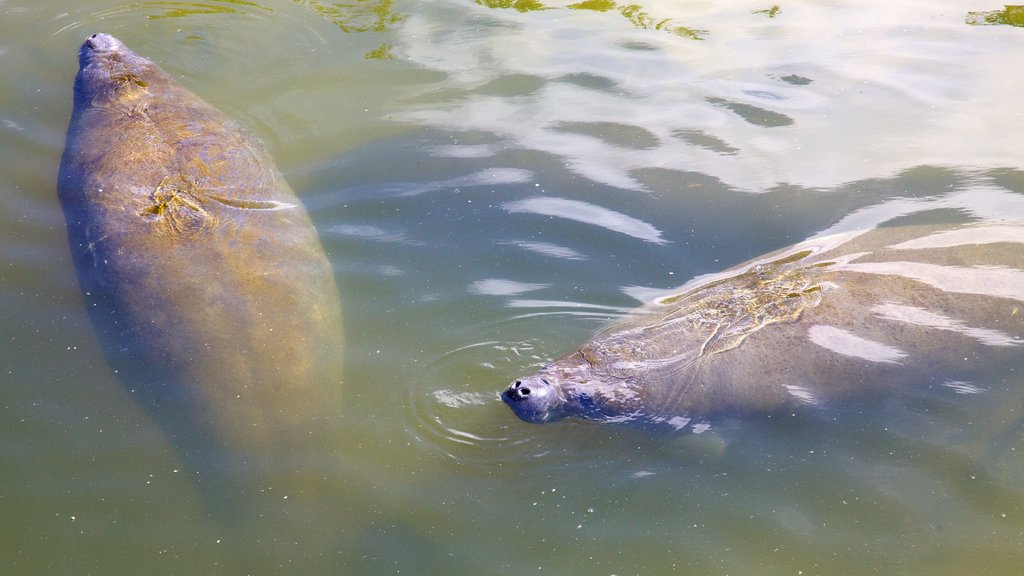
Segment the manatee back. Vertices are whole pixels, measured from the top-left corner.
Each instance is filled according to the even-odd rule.
[[[265,148],[251,133],[174,81],[165,71],[102,34],[83,46],[74,107],[58,184],[73,256],[85,299],[111,362],[131,390],[139,393],[172,435],[195,437],[209,448],[219,443],[255,459],[260,453],[272,458],[308,441],[309,422],[333,414],[335,389],[340,385],[341,333],[340,302],[330,266],[308,214],[275,167]]]
[[[658,299],[633,318],[602,331],[581,350],[591,356],[598,380],[628,382],[641,395],[647,416],[705,415],[775,409],[796,404],[815,404],[925,386],[964,386],[998,366],[1008,367],[1021,360],[1024,340],[1024,227],[1018,223],[891,227],[815,239],[751,262]]]

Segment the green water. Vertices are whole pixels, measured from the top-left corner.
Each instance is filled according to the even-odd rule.
[[[1020,67],[1024,29],[968,15],[1002,8],[967,2],[690,3],[532,2],[53,2],[0,1],[0,376],[0,573],[21,575],[86,574],[1019,574],[1024,562],[1023,363],[990,373],[982,394],[933,393],[821,413],[750,418],[695,436],[569,421],[540,427],[521,423],[496,397],[509,380],[570,349],[605,323],[658,292],[823,231],[859,209],[900,198],[926,199],[977,188],[1024,195]],[[82,306],[54,188],[81,41],[98,30],[113,34],[262,137],[316,223],[342,293],[346,340],[344,405],[316,471],[334,486],[307,517],[298,506],[279,528],[257,532],[214,522],[179,454],[108,369]],[[278,503],[285,497],[269,486],[259,493]]]

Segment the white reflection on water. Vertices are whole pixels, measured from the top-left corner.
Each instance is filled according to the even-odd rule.
[[[650,302],[660,297],[665,296],[665,289],[637,286],[626,286],[621,288],[621,291],[626,295],[642,303]]]
[[[951,193],[927,198],[897,198],[853,211],[838,222],[785,250],[784,254],[794,254],[804,251],[815,254],[837,249],[858,237],[897,219],[932,210],[952,210],[978,221],[894,244],[886,248],[909,250],[1007,242],[1024,244],[1024,195],[991,186],[977,186]],[[928,283],[934,287],[953,292],[997,296],[1024,300],[1024,270],[995,266],[948,266],[911,262],[883,262],[861,263],[855,261],[866,253],[847,253],[834,258],[836,268],[865,273],[898,275]],[[681,286],[672,289],[629,286],[622,288],[623,293],[656,306],[660,301],[734,275],[735,269],[696,276]],[[783,257],[783,253],[774,253],[744,265],[749,266]]]
[[[941,314],[918,307],[890,302],[873,306],[872,311],[882,318],[921,326],[960,333],[976,339],[981,343],[992,346],[1014,346],[1024,343],[1003,332],[991,329],[966,326],[961,322]]]
[[[510,244],[529,251],[556,258],[570,260],[586,260],[587,257],[572,249],[567,247],[545,242],[527,241],[512,241],[510,242],[502,242],[502,244]]]
[[[768,18],[739,3],[645,0],[643,10],[675,24],[708,31],[698,40],[641,27],[614,10],[599,12],[567,8],[579,2],[543,2],[550,9],[531,12],[495,9],[454,0],[438,0],[434,10],[411,13],[394,52],[416,65],[444,74],[443,82],[426,90],[440,94],[427,105],[411,104],[394,118],[453,131],[486,131],[518,147],[556,154],[574,172],[595,181],[627,189],[642,189],[636,170],[658,168],[706,173],[737,189],[756,193],[782,182],[823,189],[866,178],[888,176],[915,165],[1016,166],[1019,162],[1019,134],[1024,132],[1016,77],[1005,72],[1017,68],[1019,31],[1011,27],[979,27],[965,25],[966,5],[919,0],[887,4],[884,9],[868,9],[858,2],[788,1],[777,18]],[[566,123],[597,123],[615,121],[652,135],[655,145],[639,148],[597,135],[560,131]],[[494,91],[493,82],[524,77],[519,90]]]
[[[460,158],[483,158],[490,157],[500,151],[501,147],[493,145],[482,144],[480,145],[451,145],[435,146],[429,149],[430,154],[437,157]]]
[[[1001,242],[1019,243],[1024,244],[1024,227],[1018,226],[977,226],[945,231],[914,239],[890,246],[893,249],[921,249],[951,247],[969,244],[987,244]]]
[[[812,405],[818,405],[819,401],[813,393],[804,387],[796,385],[784,385],[784,387],[788,393],[804,403]]]
[[[1021,229],[1019,223],[1024,222],[1024,196],[1000,188],[980,185],[948,194],[920,199],[898,198],[856,210],[844,217],[840,221],[815,235],[812,240],[845,233],[859,234],[878,227],[882,224],[900,217],[935,209],[952,209],[986,222],[986,226],[977,226],[962,231],[952,231],[952,237],[948,232],[940,236],[947,242],[957,242],[943,246],[973,243],[988,243],[998,241],[1009,241],[1020,242]],[[1011,224],[1012,231],[995,232],[989,229],[988,225],[995,227],[1000,224]],[[922,239],[916,239],[892,248],[909,248]]]
[[[986,392],[987,390],[968,382],[960,381],[945,381],[942,385],[955,391],[956,393],[964,395],[971,395]]]
[[[473,282],[467,290],[471,293],[480,295],[501,296],[511,296],[546,288],[548,284],[537,284],[520,282],[512,280],[495,278],[487,278],[489,279],[480,280]]]
[[[852,263],[839,266],[837,269],[874,274],[901,276],[919,281],[944,291],[949,292],[1010,298],[1024,302],[1024,270],[994,266],[944,266],[918,262],[903,261],[901,262],[876,262]]]
[[[846,356],[860,358],[873,362],[898,364],[899,360],[908,356],[906,352],[894,347],[858,336],[846,330],[837,327],[825,325],[815,325],[808,328],[808,335],[811,342],[829,350]]]
[[[559,309],[557,313],[572,314],[578,314],[577,310],[585,310],[604,311],[603,316],[607,317],[609,312],[619,315],[626,315],[634,311],[632,308],[627,308],[585,303],[577,303],[565,301],[545,300],[513,299],[507,303],[507,307],[518,308],[552,308]]]
[[[434,390],[432,395],[436,401],[449,408],[459,408],[465,406],[481,406],[493,403],[495,394],[491,393],[471,392],[457,392],[450,389]],[[479,440],[480,437],[472,436],[472,438]]]
[[[585,202],[555,197],[535,197],[507,203],[501,206],[510,213],[530,213],[563,218],[597,226],[656,244],[667,244],[667,240],[663,239],[661,231],[649,224],[633,217]]]
[[[370,225],[342,224],[329,226],[326,230],[327,233],[331,233],[381,242],[397,242],[415,244],[420,244],[422,243],[410,240],[404,232],[389,231],[379,227]]]
[[[445,180],[421,183],[412,183],[402,186],[400,196],[413,196],[430,192],[455,188],[476,186],[518,184],[526,183],[533,179],[533,173],[528,170],[513,168],[505,168],[497,167],[478,171],[474,173]]]

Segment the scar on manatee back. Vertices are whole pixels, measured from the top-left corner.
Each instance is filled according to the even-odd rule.
[[[169,176],[162,179],[158,185],[150,195],[151,205],[141,210],[140,217],[160,222],[167,231],[180,235],[192,235],[212,228],[218,224],[219,218],[206,207],[212,202],[234,209],[253,210],[274,210],[292,208],[296,205],[283,202],[227,198],[213,193],[203,188],[193,179],[181,175],[176,177]]]
[[[148,87],[148,83],[144,81],[134,74],[127,72],[122,74],[113,76],[110,80],[120,87],[133,86],[144,88]]]

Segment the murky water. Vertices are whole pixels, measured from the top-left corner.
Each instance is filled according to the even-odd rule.
[[[575,347],[599,327],[666,289],[816,234],[868,206],[990,191],[1015,200],[985,208],[1017,221],[1024,187],[1022,89],[1015,75],[1024,42],[1016,11],[972,2],[637,3],[437,0],[428,2],[105,2],[36,4],[0,0],[0,219],[0,336],[0,456],[0,562],[10,574],[412,573],[417,574],[1018,574],[1024,562],[1023,360],[972,384],[982,393],[943,389],[828,412],[745,418],[695,436],[571,421],[536,427],[519,421],[496,397],[508,381]],[[262,137],[319,228],[343,297],[346,343],[344,405],[315,471],[333,487],[320,499],[290,508],[278,529],[227,526],[213,518],[181,456],[110,372],[82,307],[54,189],[80,42],[97,30],[112,33]],[[304,499],[263,485],[252,489],[274,503]]]

